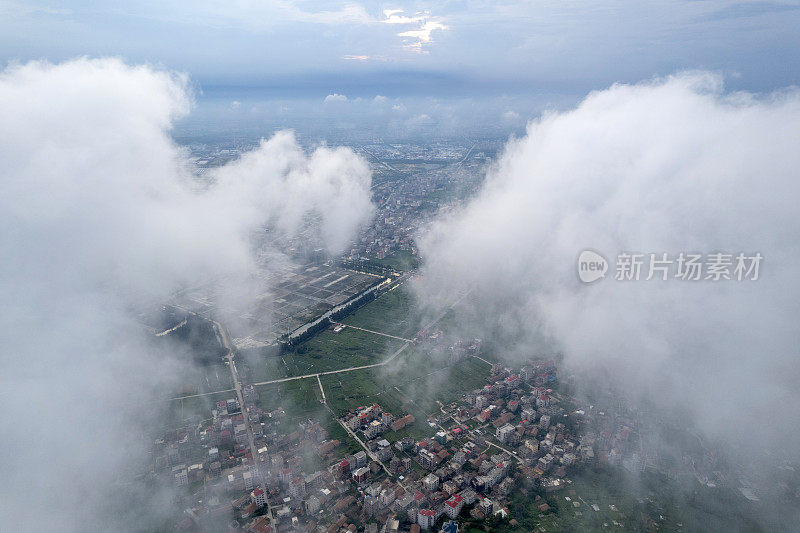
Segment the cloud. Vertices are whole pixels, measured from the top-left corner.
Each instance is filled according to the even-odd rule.
[[[380,95],[376,95],[373,100],[374,102],[375,103],[382,104],[387,102],[388,101],[387,97]]]
[[[338,102],[344,102],[348,100],[347,96],[340,94],[336,93],[332,93],[332,94],[327,95],[324,100],[325,103]]]
[[[422,114],[416,115],[410,118],[406,121],[406,125],[411,128],[419,127],[424,126],[432,125],[436,122],[427,114]]]
[[[0,391],[7,414],[1,440],[8,459],[0,463],[0,513],[5,528],[19,532],[60,528],[66,531],[156,529],[171,504],[171,496],[137,482],[148,460],[153,425],[165,405],[158,400],[195,371],[188,362],[159,348],[137,320],[138,313],[159,306],[178,289],[212,277],[248,281],[256,263],[252,236],[266,221],[290,235],[308,214],[320,215],[322,241],[332,250],[339,250],[370,213],[368,165],[350,150],[320,148],[306,155],[289,132],[279,133],[233,163],[211,172],[211,182],[202,186],[192,174],[189,157],[169,138],[172,122],[190,111],[192,101],[186,77],[144,66],[129,66],[117,59],[79,59],[55,65],[39,61],[10,67],[0,74],[0,110],[5,126],[0,132],[0,180],[4,193],[0,198],[0,223],[5,228],[0,246],[4,260],[0,266],[0,339],[5,347],[1,356]]]
[[[431,17],[429,12],[419,12],[412,16],[403,15],[403,10],[397,9],[392,10],[384,10],[384,19],[380,21],[386,24],[415,25],[416,29],[407,30],[396,34],[404,40],[404,47],[419,53],[427,53],[423,46],[429,44],[433,41],[432,36],[433,31],[449,29],[443,23],[441,18],[435,18]]]
[[[385,19],[380,22],[390,24],[408,24],[420,22],[425,20],[427,13],[420,12],[413,16],[405,16],[402,9],[398,9],[390,10],[384,10]]]
[[[440,22],[429,20],[424,23],[421,28],[414,30],[409,30],[404,32],[398,33],[398,36],[403,37],[407,37],[417,41],[423,44],[430,43],[432,40],[432,32],[436,30],[443,30],[448,28]]]
[[[508,121],[517,121],[520,119],[520,115],[516,112],[512,110],[507,110],[502,116],[503,120]]]
[[[747,465],[777,464],[765,453],[796,460],[800,443],[800,371],[797,366],[799,294],[800,224],[794,200],[800,195],[798,137],[800,129],[800,93],[794,89],[761,97],[745,93],[725,93],[720,77],[705,73],[687,73],[636,85],[618,85],[591,94],[572,111],[546,114],[528,125],[526,137],[511,141],[489,174],[482,191],[459,212],[441,217],[419,241],[425,264],[419,296],[431,306],[458,289],[473,289],[471,336],[490,331],[506,340],[507,358],[562,352],[569,371],[610,370],[633,399],[644,398],[667,411],[686,408],[685,424],[723,443],[726,453],[751,453]],[[765,257],[760,280],[747,282],[614,281],[613,273],[587,287],[576,276],[577,255],[587,247],[601,252],[613,263],[620,252],[737,252],[760,253]]]

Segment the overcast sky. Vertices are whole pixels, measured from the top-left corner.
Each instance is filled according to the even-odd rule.
[[[308,96],[338,92],[353,96],[389,96],[467,94],[565,93],[578,94],[619,81],[630,82],[691,68],[718,71],[726,77],[728,87],[764,91],[796,84],[800,70],[800,2],[681,1],[650,0],[645,2],[548,0],[533,2],[486,2],[452,1],[432,3],[408,2],[266,2],[197,0],[183,1],[103,2],[0,2],[0,60],[4,62],[44,58],[55,61],[80,55],[99,56],[118,55],[134,62],[145,61],[186,72],[204,89],[220,86],[251,87],[279,94],[306,92]]]

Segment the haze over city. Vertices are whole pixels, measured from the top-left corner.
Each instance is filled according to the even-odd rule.
[[[798,354],[800,227],[795,207],[800,163],[800,3],[708,0],[703,2],[374,3],[300,2],[87,3],[0,2],[0,128],[2,343],[0,394],[6,408],[0,476],[0,529],[4,531],[447,531],[792,531],[800,519],[800,377]]]

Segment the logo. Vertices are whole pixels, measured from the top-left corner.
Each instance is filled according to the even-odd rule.
[[[602,255],[590,250],[585,250],[580,253],[578,260],[578,275],[581,281],[585,283],[591,283],[604,277],[608,269],[608,262]]]

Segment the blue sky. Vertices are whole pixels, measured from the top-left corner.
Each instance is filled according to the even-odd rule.
[[[748,2],[725,0],[662,1],[553,0],[501,2],[449,1],[435,3],[415,2],[212,1],[74,2],[0,1],[0,63],[38,59],[58,61],[79,56],[120,56],[131,62],[145,62],[188,73],[196,90],[198,105],[181,127],[206,133],[258,135],[286,126],[311,135],[350,136],[367,129],[369,134],[408,137],[433,134],[448,136],[491,132],[499,136],[523,132],[526,121],[546,109],[570,107],[592,90],[604,89],[616,82],[632,83],[685,70],[702,69],[722,73],[727,89],[767,92],[800,83],[800,1]],[[325,101],[327,95],[347,97]]]
[[[187,72],[204,87],[256,87],[282,94],[338,92],[356,96],[426,94],[555,93],[582,92],[618,81],[632,82],[685,69],[709,69],[722,72],[733,86],[754,90],[768,90],[797,83],[800,66],[800,2],[678,1],[586,1],[486,2],[450,1],[435,3],[409,2],[260,2],[252,1],[36,2],[0,2],[0,61],[40,59],[60,60],[78,55],[120,55],[131,61],[148,61]]]

